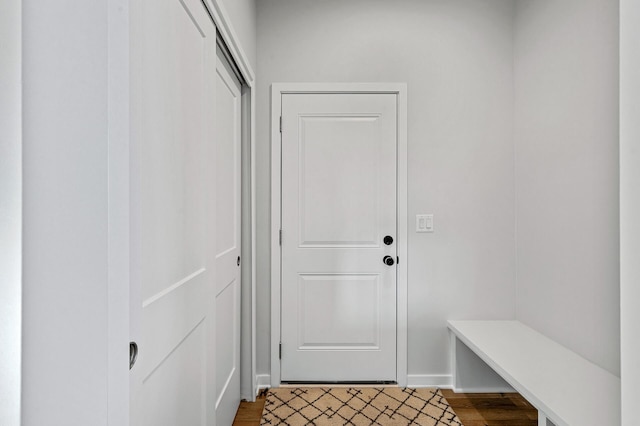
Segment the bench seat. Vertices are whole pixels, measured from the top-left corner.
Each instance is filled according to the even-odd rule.
[[[547,419],[557,426],[620,426],[620,378],[592,363],[575,353],[518,321],[465,321],[448,321],[448,327],[452,335],[452,350],[455,358],[456,339],[463,343],[536,408],[539,414],[539,425],[547,425]],[[456,364],[454,360],[454,378],[456,374]]]

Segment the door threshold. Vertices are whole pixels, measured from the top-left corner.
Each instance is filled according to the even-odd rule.
[[[285,388],[314,387],[327,387],[340,388],[363,387],[398,387],[397,381],[287,381],[280,383],[280,387]]]

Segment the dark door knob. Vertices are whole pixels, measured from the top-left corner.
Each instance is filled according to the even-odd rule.
[[[393,242],[394,241],[392,236],[386,235],[383,239],[384,244],[387,245],[391,245]]]
[[[394,258],[388,255],[383,258],[383,263],[384,263],[389,266],[390,266],[394,265],[395,261],[394,262]]]

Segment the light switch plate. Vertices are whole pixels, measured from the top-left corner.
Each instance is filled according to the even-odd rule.
[[[422,233],[430,232],[434,232],[434,214],[416,214],[416,232],[424,232]]]

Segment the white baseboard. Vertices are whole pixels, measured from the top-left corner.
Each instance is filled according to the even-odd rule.
[[[259,374],[257,375],[256,376],[256,395],[260,393],[262,390],[267,389],[271,387],[271,378],[270,374]]]
[[[413,375],[409,374],[407,378],[407,387],[412,388],[423,388],[427,387],[432,388],[442,388],[451,389],[453,386],[452,379],[452,375]]]
[[[407,378],[407,387],[414,388],[436,388],[453,389],[452,376],[450,375],[413,375],[409,374]],[[491,387],[479,388],[473,387],[475,388],[454,389],[455,392],[478,393],[508,393],[515,392],[514,388]],[[263,390],[271,387],[271,376],[268,374],[258,374],[256,377],[256,384],[257,386],[256,395]]]
[[[453,391],[457,393],[518,393],[515,389],[511,387],[465,387],[463,388],[453,388]]]

